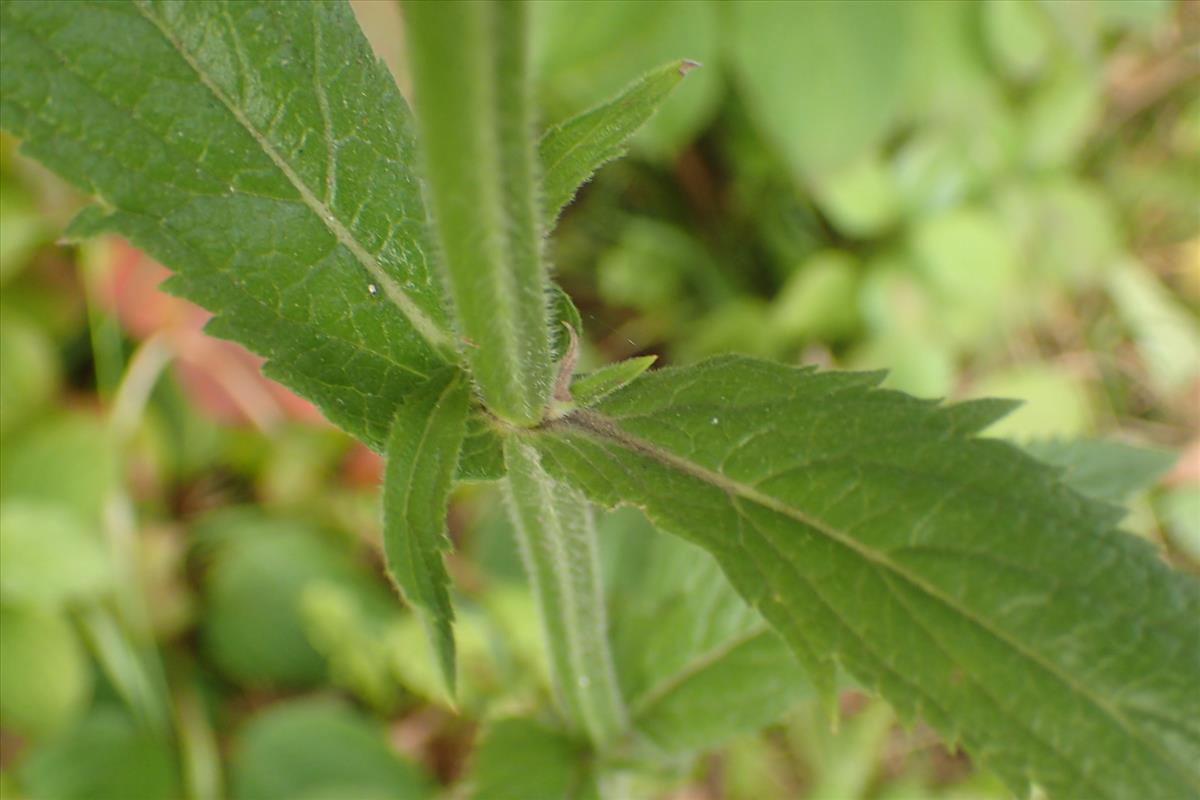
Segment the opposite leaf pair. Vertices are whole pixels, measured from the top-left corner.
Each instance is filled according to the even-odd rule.
[[[679,79],[678,63],[653,73],[618,100],[551,131],[541,144],[547,207],[541,208],[525,65],[528,55],[518,4],[412,4],[409,19],[434,236],[429,231],[408,109],[342,3],[61,3],[7,1],[0,6],[0,119],[32,155],[100,199],[72,228],[76,234],[119,232],[178,272],[169,287],[215,312],[211,330],[268,357],[267,372],[317,404],[331,420],[378,450],[388,449],[388,555],[398,582],[428,617],[447,678],[453,675],[450,606],[442,555],[445,499],[456,474],[497,476],[503,469],[543,615],[561,705],[569,720],[599,747],[624,731],[628,717],[608,667],[602,608],[597,606],[587,503],[637,505],[659,526],[712,552],[736,589],[781,633],[828,696],[837,665],[884,695],[908,720],[919,714],[1022,792],[1033,782],[1059,797],[1182,797],[1200,793],[1200,589],[1194,579],[1168,570],[1149,548],[1116,530],[1117,512],[1064,487],[1055,472],[1002,442],[976,437],[1007,406],[988,402],[948,407],[877,389],[878,375],[816,373],[733,356],[637,377],[641,364],[575,382],[575,404],[545,418],[555,371],[539,227]],[[433,266],[436,238],[453,308]],[[440,81],[462,91],[435,99]]]

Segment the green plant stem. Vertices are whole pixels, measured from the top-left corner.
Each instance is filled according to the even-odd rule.
[[[553,479],[543,470],[537,451],[513,436],[505,444],[509,508],[541,619],[556,697],[568,719],[598,746],[612,741],[627,729],[627,714],[617,681],[610,650],[591,506],[580,494]]]
[[[173,693],[173,710],[186,789],[186,800],[221,800],[221,762],[217,738],[198,692],[194,677],[190,674],[177,676],[182,684]]]
[[[79,616],[80,625],[103,671],[142,723],[152,730],[164,732],[170,722],[167,678],[160,654],[154,644],[148,601],[138,575],[138,565],[141,559],[136,513],[132,499],[124,487],[116,487],[105,498],[102,527],[118,580],[114,609],[96,607],[83,610]],[[130,357],[113,392],[108,413],[108,424],[112,445],[124,455],[137,432],[154,389],[175,355],[161,334],[155,334],[140,344]]]
[[[527,9],[523,2],[411,2],[404,5],[417,120],[423,152],[427,191],[443,268],[466,359],[488,410],[513,425],[528,427],[540,421],[550,398],[553,365],[548,318],[548,279],[542,257],[537,166],[528,62]]]

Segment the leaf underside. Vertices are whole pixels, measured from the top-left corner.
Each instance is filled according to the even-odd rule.
[[[387,446],[383,497],[384,519],[384,547],[388,571],[408,602],[421,613],[447,690],[453,697],[456,682],[455,649],[452,627],[454,615],[449,593],[450,580],[441,554],[451,548],[445,529],[448,500],[466,431],[471,399],[470,383],[459,370],[448,369],[414,391],[400,404]]]
[[[883,695],[908,719],[921,715],[951,741],[959,741],[1020,793],[1036,782],[1056,797],[1184,797],[1200,791],[1200,590],[1194,578],[1170,571],[1145,544],[1113,529],[1120,513],[1066,489],[1053,471],[1003,442],[973,436],[1010,406],[992,400],[947,407],[876,388],[879,374],[820,373],[737,357],[722,357],[694,367],[653,372],[597,404],[527,435],[548,471],[604,505],[636,504],[658,527],[698,543],[714,555],[738,591],[782,633],[822,690],[832,690],[836,662]]]

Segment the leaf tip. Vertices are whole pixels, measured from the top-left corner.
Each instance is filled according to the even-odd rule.
[[[691,71],[702,66],[702,63],[689,59],[682,59],[679,64],[678,71],[681,77],[685,76]]]
[[[631,361],[642,367],[640,374],[656,364],[659,360],[658,354],[653,353],[648,355],[640,355],[632,357]]]
[[[452,707],[456,707],[457,691],[457,656],[452,621],[447,619],[426,620],[422,614],[422,621],[426,623],[426,631],[436,652],[435,658],[446,701]]]

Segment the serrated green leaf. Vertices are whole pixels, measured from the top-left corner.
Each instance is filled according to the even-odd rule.
[[[1035,782],[1057,797],[1185,797],[1200,790],[1200,625],[1200,583],[1163,565],[1145,544],[1115,530],[1119,512],[1069,491],[1045,467],[1004,442],[974,436],[1011,405],[987,400],[947,407],[876,388],[880,375],[816,372],[730,356],[693,367],[651,373],[598,404],[521,437],[539,452],[545,469],[607,506],[625,502],[640,506],[657,526],[700,544],[715,556],[737,590],[783,634],[824,692],[832,689],[835,663],[884,695],[905,718],[921,717],[999,774],[1020,794]]]
[[[1075,440],[1052,440],[1023,443],[1022,448],[1039,460],[1063,469],[1062,480],[1078,492],[1115,505],[1122,505],[1135,493],[1149,488],[1170,469],[1177,459],[1176,454],[1164,450],[1133,446],[1113,441],[1079,439]]]
[[[549,478],[536,449],[510,436],[504,445],[508,500],[521,553],[539,610],[557,702],[570,722],[596,743],[610,742],[626,730],[626,712],[607,645],[607,626],[600,583],[593,514],[588,502],[569,486]]]
[[[450,369],[412,392],[399,407],[388,443],[383,497],[384,517],[384,547],[388,572],[409,604],[419,611],[437,658],[443,681],[449,695],[454,696],[456,683],[455,650],[452,625],[454,614],[449,594],[450,579],[441,555],[451,547],[445,530],[448,500],[465,435],[472,390],[464,373]]]
[[[499,417],[521,426],[539,421],[551,394],[552,366],[546,295],[548,280],[542,255],[541,216],[535,187],[538,168],[533,141],[532,101],[528,75],[527,14],[525,3],[440,3],[405,2],[409,62],[412,72],[428,194],[443,267],[472,374],[488,408]]]
[[[629,138],[651,118],[665,99],[691,69],[698,65],[694,62],[678,60],[659,67],[636,80],[616,96],[593,108],[554,126],[544,133],[539,144],[539,152],[544,174],[544,223],[550,227],[581,186],[604,164],[624,155]]]
[[[731,587],[715,561],[702,549],[677,538],[660,534],[634,509],[622,509],[605,517],[598,525],[602,549],[615,554],[613,563],[606,562],[605,574],[612,576],[608,590],[614,657],[623,692],[629,699],[631,724],[665,753],[686,753],[722,745],[736,735],[751,732],[780,719],[809,689],[788,646]]]
[[[23,140],[23,150],[100,200],[73,225],[75,235],[119,232],[177,272],[166,287],[216,313],[208,332],[237,341],[268,359],[265,371],[315,403],[335,423],[377,448],[382,447],[400,396],[451,357],[454,349],[433,273],[407,109],[387,69],[374,57],[347,4],[294,2],[163,3],[140,0],[130,3],[5,2],[0,13],[0,124]]]
[[[471,798],[478,800],[581,800],[597,797],[594,777],[589,774],[587,754],[573,741],[562,733],[548,728],[531,720],[511,718],[491,722],[484,731],[465,780]]]

